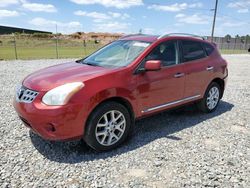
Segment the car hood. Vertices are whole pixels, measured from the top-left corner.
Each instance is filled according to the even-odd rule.
[[[46,68],[33,73],[26,77],[23,82],[23,85],[28,88],[37,91],[47,91],[63,84],[73,82],[83,82],[99,75],[103,75],[104,74],[112,71],[114,69],[110,69],[102,67],[97,66],[93,66],[72,62],[70,63],[66,63]]]

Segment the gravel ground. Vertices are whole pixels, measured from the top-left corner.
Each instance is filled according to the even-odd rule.
[[[46,60],[24,61],[4,61],[0,62],[1,69],[0,74],[0,84],[2,88],[0,94],[0,187],[123,187],[240,187],[250,188],[250,83],[250,56],[246,55],[224,56],[229,62],[230,76],[225,95],[216,112],[209,114],[202,114],[193,106],[184,108],[176,112],[166,112],[137,122],[134,134],[123,146],[110,152],[98,153],[89,148],[82,142],[48,142],[35,135],[24,126],[18,118],[12,106],[12,102],[15,85],[26,75],[38,69],[70,60]]]

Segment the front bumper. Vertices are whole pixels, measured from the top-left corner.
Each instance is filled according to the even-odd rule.
[[[84,114],[81,110],[83,105],[75,104],[70,104],[62,106],[48,106],[42,103],[38,96],[32,103],[27,103],[19,102],[14,98],[13,104],[15,109],[23,123],[32,130],[43,138],[47,140],[70,140],[77,139],[82,137],[84,133],[84,125],[85,121]]]

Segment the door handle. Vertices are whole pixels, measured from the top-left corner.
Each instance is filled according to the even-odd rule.
[[[214,67],[213,66],[209,66],[205,69],[208,71],[210,71],[214,69]]]
[[[177,73],[173,76],[176,78],[179,78],[184,76],[186,74],[182,73]]]

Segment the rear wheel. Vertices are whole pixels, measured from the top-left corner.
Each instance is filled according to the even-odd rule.
[[[84,138],[87,144],[93,148],[98,151],[103,151],[112,149],[120,145],[127,137],[130,130],[131,124],[131,118],[129,113],[127,109],[122,105],[118,103],[114,102],[107,102],[98,107],[91,115],[88,121]]]
[[[221,94],[222,93],[221,88],[216,82],[212,82],[208,87],[204,96],[204,97],[198,104],[199,109],[204,112],[209,113],[215,111],[219,103]]]

